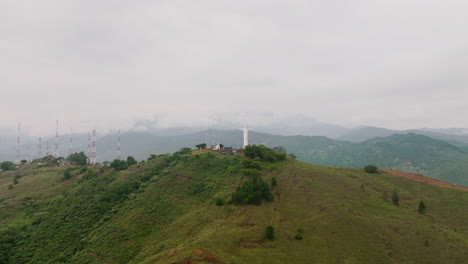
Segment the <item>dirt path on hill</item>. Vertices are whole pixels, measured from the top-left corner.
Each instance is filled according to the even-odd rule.
[[[426,177],[416,174],[409,173],[400,171],[390,170],[381,170],[389,174],[406,178],[416,181],[423,182],[433,185],[450,188],[464,191],[468,191],[468,188],[447,183],[439,180]]]

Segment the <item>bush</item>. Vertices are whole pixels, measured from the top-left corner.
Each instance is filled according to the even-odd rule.
[[[116,170],[124,170],[128,169],[128,163],[126,161],[122,160],[115,159],[115,160],[111,162],[109,167]]]
[[[254,176],[248,180],[241,186],[237,187],[236,191],[232,195],[231,201],[236,204],[255,204],[259,205],[264,200],[269,201],[273,201],[273,196],[270,191],[268,184],[259,176]]]
[[[215,201],[216,206],[223,206],[224,204],[224,200],[221,198],[217,198]]]
[[[257,159],[263,161],[273,162],[274,161],[285,160],[286,158],[286,154],[282,153],[277,153],[273,150],[265,146],[261,145],[257,146],[258,145],[248,145],[244,150],[245,156],[252,159]]]
[[[392,195],[392,201],[394,205],[398,206],[399,204],[399,196],[396,190],[395,189]]]
[[[126,162],[128,167],[132,166],[133,165],[137,164],[137,162],[133,156],[128,156]]]
[[[243,159],[241,162],[241,164],[242,168],[249,169],[261,169],[261,163],[257,161],[255,161],[251,159]]]
[[[420,214],[424,214],[426,211],[426,206],[424,202],[422,201],[420,201],[418,209],[418,211]]]
[[[71,163],[72,164],[81,165],[83,166],[87,164],[87,157],[84,152],[78,152],[80,153],[75,153],[71,154],[67,157],[67,161]]]
[[[65,171],[63,177],[64,180],[68,180],[68,179],[72,178],[72,174],[68,171]]]
[[[364,167],[364,171],[367,173],[376,173],[378,172],[378,168],[374,165],[368,165]]]
[[[277,180],[274,176],[272,179],[271,177],[271,185],[272,187],[276,187],[277,185]]]
[[[297,234],[293,237],[297,240],[302,240],[303,236],[302,238],[302,234],[299,233]]]
[[[265,237],[270,240],[274,240],[274,228],[272,226],[268,226],[266,229],[265,233]]]
[[[16,166],[15,165],[13,162],[9,161],[5,161],[0,164],[0,169],[3,170],[7,171],[8,170],[14,170]]]

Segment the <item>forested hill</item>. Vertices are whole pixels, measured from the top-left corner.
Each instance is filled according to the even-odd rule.
[[[468,210],[468,192],[436,186],[385,173],[368,174],[359,169],[325,167],[292,160],[284,160],[284,156],[258,151],[248,158],[239,155],[225,156],[207,151],[192,151],[185,149],[170,155],[163,155],[120,171],[76,166],[42,167],[36,164],[25,164],[15,170],[0,172],[0,264],[67,263],[250,263],[308,263],[462,263],[468,258]]]

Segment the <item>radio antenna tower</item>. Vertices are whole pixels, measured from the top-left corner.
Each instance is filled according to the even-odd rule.
[[[42,138],[40,137],[39,136],[38,143],[39,141],[38,146],[37,159],[43,158],[42,157]]]
[[[117,151],[117,160],[121,160],[121,137],[120,130],[119,128],[118,135]]]
[[[96,130],[93,130],[92,133],[92,137],[91,154],[91,163],[93,166],[96,162]]]
[[[88,134],[88,142],[87,155],[88,165],[92,164],[91,163],[91,136],[89,132]]]
[[[31,162],[30,153],[30,147],[29,149],[30,145],[30,139],[28,136],[27,149],[27,162]]]
[[[17,142],[16,155],[16,159],[15,161],[18,165],[20,161],[20,128],[21,126],[19,122],[18,124],[18,129]]]
[[[56,129],[55,144],[54,155],[56,159],[59,155],[59,149],[58,136],[59,138],[58,133],[58,119],[56,122]]]
[[[69,155],[73,154],[73,131],[71,126],[70,129],[70,142],[69,151]]]
[[[46,156],[49,156],[50,154],[49,144],[49,140],[47,138],[46,143]]]

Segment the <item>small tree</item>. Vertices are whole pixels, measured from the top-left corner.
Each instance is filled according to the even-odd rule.
[[[115,160],[111,162],[109,167],[116,170],[125,170],[129,167],[128,166],[127,162],[123,160],[119,160],[115,159]]]
[[[392,201],[394,205],[398,206],[399,204],[399,196],[396,190],[394,190],[392,196]]]
[[[22,164],[26,164],[27,162],[27,160],[21,160],[20,163]]]
[[[67,157],[67,161],[72,164],[78,165],[82,165],[83,166],[87,164],[87,157],[84,152],[79,152],[71,154]]]
[[[14,170],[15,168],[15,164],[13,162],[9,161],[5,161],[0,164],[0,169],[3,170],[7,171],[8,170]]]
[[[297,158],[296,154],[295,153],[291,153],[287,155],[288,158],[294,160]]]
[[[208,146],[207,145],[206,143],[202,143],[195,146],[197,149],[204,149]]]
[[[128,156],[126,161],[128,166],[130,167],[131,166],[137,164],[137,162],[133,156]]]
[[[364,167],[364,171],[367,173],[376,173],[378,172],[378,168],[374,165],[368,165]]]
[[[274,240],[274,228],[272,226],[268,226],[266,229],[265,233],[265,237],[270,240]]]
[[[426,210],[426,206],[424,202],[422,201],[420,201],[418,209],[418,211],[420,214],[424,214]]]

